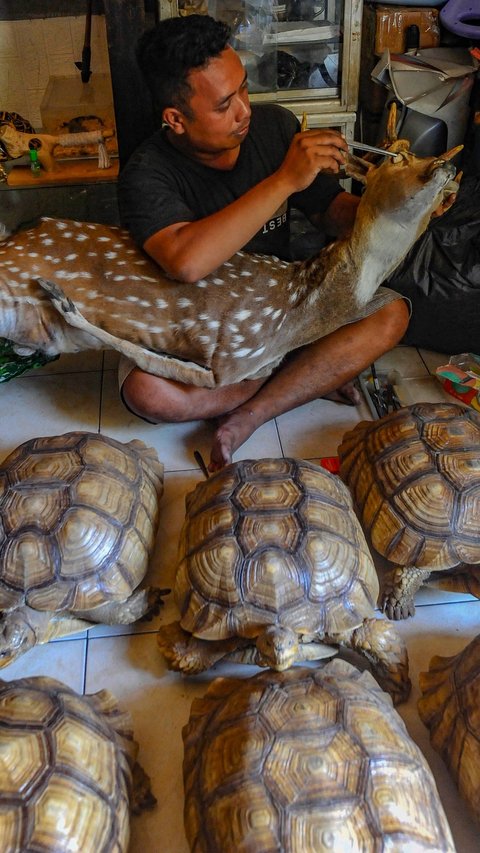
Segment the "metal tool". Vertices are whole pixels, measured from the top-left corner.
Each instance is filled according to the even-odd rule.
[[[349,148],[365,151],[375,153],[384,156],[397,157],[397,152],[392,152],[385,149],[373,146],[364,143],[353,141],[355,142],[350,142],[346,141]]]

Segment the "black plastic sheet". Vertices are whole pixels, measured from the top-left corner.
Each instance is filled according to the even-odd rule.
[[[466,352],[480,353],[480,175],[463,178],[455,203],[443,216],[432,220],[428,229],[411,250],[402,263],[386,282],[388,286],[410,299],[412,304],[412,315],[407,332],[401,343],[451,354]]]

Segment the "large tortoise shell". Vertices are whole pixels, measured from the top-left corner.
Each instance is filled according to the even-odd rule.
[[[80,696],[61,682],[45,677],[34,677],[0,683],[0,789],[2,793],[2,806],[0,810],[0,829],[1,849],[10,853],[23,853],[28,850],[54,850],[59,853],[76,850],[86,853],[127,853],[129,837],[129,817],[132,771],[137,751],[128,714],[120,710],[113,696],[107,690],[88,696]]]
[[[428,671],[420,674],[420,687],[423,695],[418,702],[419,715],[429,729],[432,746],[439,752],[450,771],[462,797],[467,801],[474,819],[480,824],[480,633],[457,655],[450,657],[434,656],[430,662]]]
[[[280,673],[268,671],[249,679],[215,679],[204,697],[193,701],[189,723],[183,730],[184,746],[185,826],[191,849],[199,853],[275,851],[416,850],[454,851],[453,842],[431,771],[420,750],[410,738],[400,717],[368,671],[363,673],[338,658],[320,669],[297,668]]]
[[[378,594],[378,581],[362,531],[353,511],[350,495],[341,480],[318,466],[301,459],[266,459],[235,462],[197,486],[186,498],[186,519],[181,533],[180,556],[175,585],[175,597],[181,612],[181,628],[202,639],[218,640],[236,636],[254,638],[262,627],[273,624],[285,626],[301,634],[324,634],[356,627],[368,616],[373,616]]]
[[[54,611],[90,609],[106,602],[126,599],[144,578],[154,543],[158,521],[158,505],[163,486],[163,468],[155,452],[137,440],[124,444],[101,434],[73,432],[57,436],[36,438],[21,445],[9,455],[0,468],[0,610],[9,610],[25,603],[34,609]]]
[[[392,562],[437,570],[447,569],[462,563],[480,563],[479,519],[480,515],[480,415],[473,410],[446,403],[420,403],[394,412],[377,421],[362,422],[345,435],[339,449],[341,476],[349,487],[359,512],[363,527],[377,551]]]

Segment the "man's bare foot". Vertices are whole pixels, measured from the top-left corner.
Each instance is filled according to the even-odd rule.
[[[253,433],[258,425],[254,419],[253,412],[248,409],[239,408],[219,420],[219,424],[214,435],[210,461],[208,468],[210,473],[216,472],[226,465],[231,463],[233,454]]]
[[[353,381],[349,381],[335,390],[327,394],[323,395],[323,398],[348,405],[358,405],[361,400],[361,395]]]

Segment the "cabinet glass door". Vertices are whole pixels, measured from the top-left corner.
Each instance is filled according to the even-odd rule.
[[[281,100],[299,96],[329,99],[338,97],[341,85],[342,51],[345,5],[343,0],[287,0],[282,5],[269,0],[178,0],[178,14],[183,15],[194,13],[207,13],[228,23],[232,29],[232,46],[237,50],[248,73],[250,93],[264,98]]]

